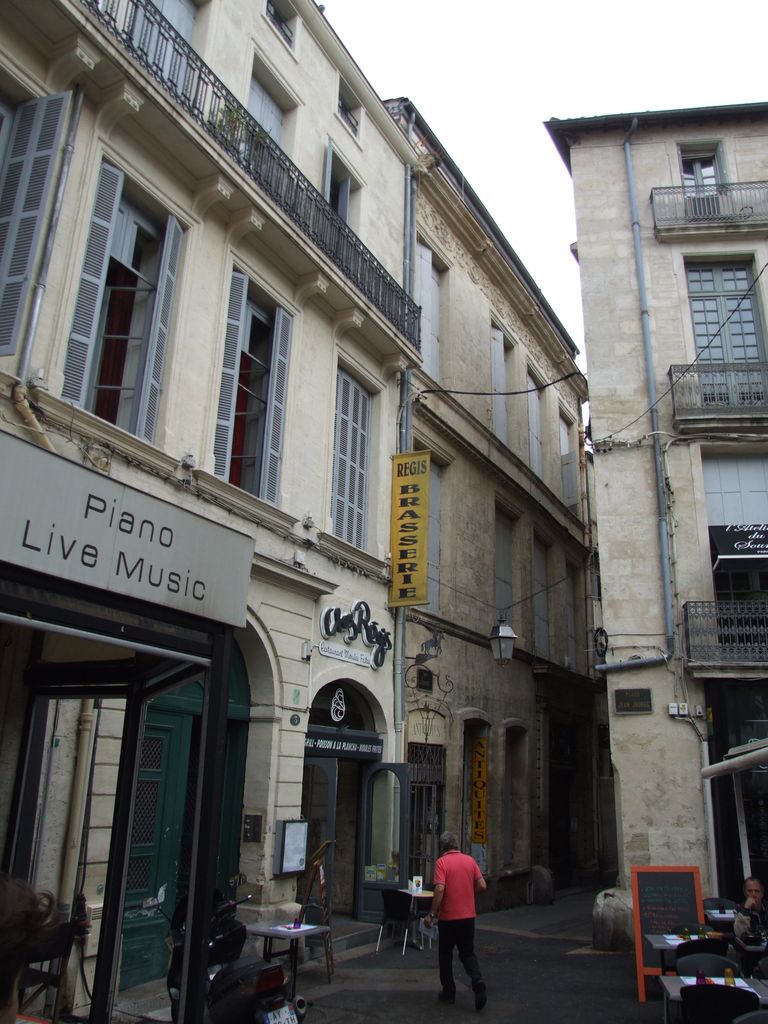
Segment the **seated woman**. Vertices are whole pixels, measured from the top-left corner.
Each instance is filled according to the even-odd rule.
[[[764,887],[761,881],[755,877],[751,876],[745,879],[743,886],[744,902],[737,906],[734,924],[734,945],[741,955],[742,971],[745,977],[750,976],[756,964],[764,954],[764,940],[758,944],[749,940],[754,936],[763,936],[764,929],[768,929],[768,909],[764,902]]]

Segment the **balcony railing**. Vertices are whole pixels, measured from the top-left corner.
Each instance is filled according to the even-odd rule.
[[[699,186],[661,187],[652,189],[651,196],[655,224],[657,231],[679,227],[734,226],[745,227],[761,227],[768,222],[768,181]]]
[[[351,282],[414,347],[419,350],[420,310],[408,295],[276,143],[149,0],[79,0],[200,126],[211,136],[228,155]]]
[[[708,418],[714,419],[768,415],[768,363],[702,363],[690,367],[683,365],[672,365],[669,372],[672,390],[674,416],[678,420]]]
[[[708,602],[688,601],[683,606],[686,653],[687,661],[712,665],[743,665],[768,663],[768,601],[762,600]]]

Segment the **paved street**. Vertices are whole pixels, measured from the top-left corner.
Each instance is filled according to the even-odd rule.
[[[300,968],[298,990],[311,1004],[306,1024],[377,1024],[384,1021],[400,1024],[421,1024],[428,1013],[430,1021],[455,1021],[470,1013],[490,1024],[546,1024],[550,1021],[571,1024],[660,1024],[662,1011],[660,995],[640,1004],[637,998],[634,954],[593,951],[591,944],[592,894],[576,893],[560,896],[552,906],[520,908],[484,915],[478,919],[477,949],[488,987],[488,1003],[481,1015],[476,1014],[472,993],[462,969],[456,962],[457,1000],[454,1006],[444,1006],[436,998],[439,987],[436,943],[431,951],[408,948],[403,958],[400,944],[383,940],[378,956],[371,945],[337,955],[333,983],[327,984],[323,960],[313,961]]]

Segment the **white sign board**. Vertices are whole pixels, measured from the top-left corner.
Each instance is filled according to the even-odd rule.
[[[0,489],[0,560],[53,576],[237,626],[245,625],[247,594],[254,545],[252,538],[134,489],[0,431],[0,463],[3,485]]]

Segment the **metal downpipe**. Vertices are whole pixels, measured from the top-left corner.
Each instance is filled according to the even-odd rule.
[[[650,409],[657,505],[664,621],[668,656],[673,657],[675,641],[671,575],[671,564],[662,453],[659,431],[656,388],[649,314],[638,209],[631,151],[631,138],[638,126],[638,119],[634,118],[623,143],[630,205],[637,285],[638,284],[648,400]]]

